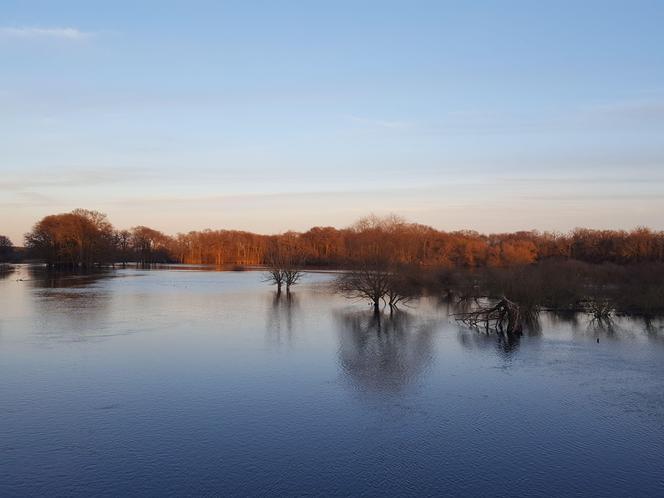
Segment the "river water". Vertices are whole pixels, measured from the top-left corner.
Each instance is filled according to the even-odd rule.
[[[450,315],[449,305],[425,298],[402,313],[376,321],[366,303],[349,301],[329,290],[333,274],[309,273],[290,298],[277,298],[258,272],[217,272],[186,268],[147,271],[124,269],[87,276],[52,276],[26,265],[0,278],[0,496],[254,495],[479,496],[664,496],[664,333],[660,322],[648,327],[638,321],[618,320],[613,327],[596,327],[584,316],[565,318],[543,315],[540,328],[513,342],[460,327]]]

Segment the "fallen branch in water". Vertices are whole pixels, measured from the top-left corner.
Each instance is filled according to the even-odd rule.
[[[493,306],[480,308],[476,310],[468,312],[455,314],[457,320],[471,327],[478,328],[483,328],[487,333],[492,329],[498,332],[510,335],[520,335],[523,330],[523,319],[518,305],[504,297]]]

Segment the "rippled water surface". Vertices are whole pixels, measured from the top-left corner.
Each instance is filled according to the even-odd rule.
[[[51,277],[25,267],[0,276],[0,495],[305,495],[503,495],[664,496],[664,335],[661,325],[624,321],[600,330],[583,318],[543,316],[540,330],[511,343],[459,327],[449,316],[449,306],[429,298],[403,313],[375,322],[366,303],[352,303],[328,291],[329,274],[309,274],[290,299],[277,300],[258,272],[155,271],[119,270],[102,275]]]

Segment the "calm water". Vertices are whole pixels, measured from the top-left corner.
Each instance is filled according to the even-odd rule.
[[[396,318],[385,317],[378,328],[365,303],[352,303],[328,292],[329,274],[310,274],[291,299],[276,300],[257,272],[150,271],[122,270],[103,276],[51,279],[23,268],[0,279],[0,495],[331,495],[527,495],[664,496],[664,331],[625,321],[608,331],[594,329],[583,316],[574,321],[544,318],[541,332],[524,337],[515,345],[459,327],[448,317],[446,307],[427,299]]]

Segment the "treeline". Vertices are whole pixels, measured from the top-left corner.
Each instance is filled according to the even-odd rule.
[[[664,262],[664,232],[641,228],[629,231],[577,229],[565,234],[533,231],[486,235],[471,231],[446,232],[391,216],[386,218],[367,217],[347,228],[315,227],[305,232],[288,232],[278,235],[263,235],[234,230],[204,230],[170,236],[148,227],[138,226],[128,230],[116,230],[103,213],[79,209],[72,212],[47,216],[38,222],[24,238],[29,257],[41,259],[53,267],[90,267],[109,264],[134,262],[139,264],[174,263],[225,265],[259,265],[267,263],[276,248],[296,257],[297,263],[306,266],[349,267],[376,254],[389,254],[391,261],[403,265],[452,268],[507,267],[553,259],[622,264],[653,262]]]

